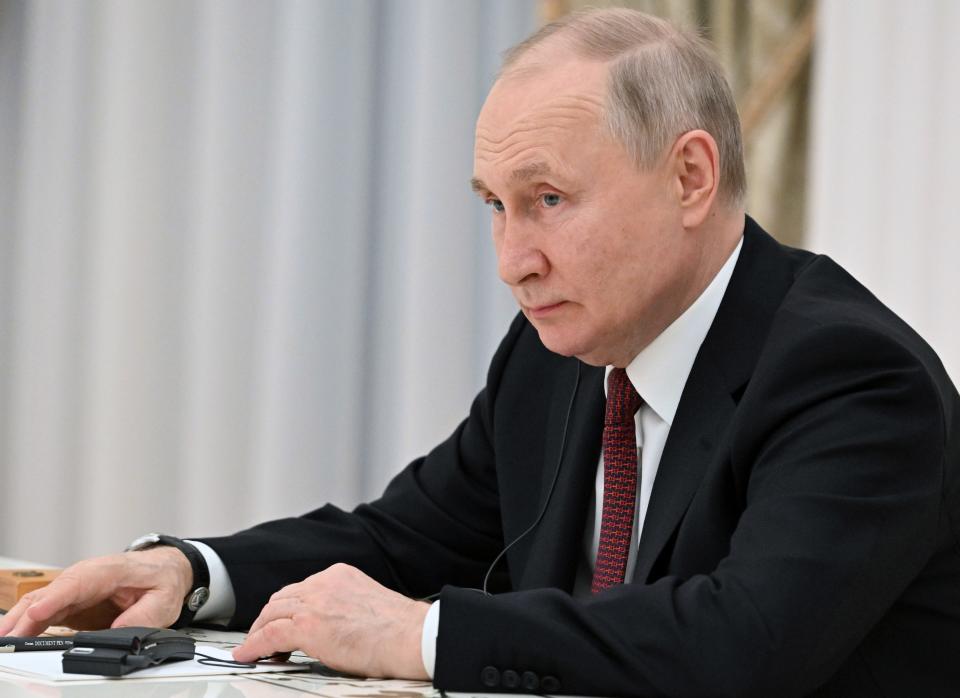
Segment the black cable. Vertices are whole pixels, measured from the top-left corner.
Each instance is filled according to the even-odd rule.
[[[194,655],[198,663],[206,666],[228,668],[254,668],[260,664],[272,664],[276,660],[287,661],[290,656],[290,652],[277,652],[267,657],[262,657],[254,662],[241,662],[230,659],[224,659],[208,655],[195,651]]]
[[[577,369],[574,387],[571,394],[561,438],[560,450],[553,478],[545,501],[537,517],[531,525],[505,547],[492,562],[484,578],[481,592],[488,596],[487,588],[490,577],[497,564],[512,547],[535,529],[543,519],[558,480],[564,454],[568,427],[581,376],[580,361],[576,360]]]
[[[543,519],[558,480],[564,454],[569,423],[581,376],[581,363],[577,359],[576,364],[577,369],[574,386],[571,395],[562,432],[560,450],[553,478],[545,501],[537,517],[530,526],[501,550],[491,563],[484,577],[482,589],[466,588],[471,590],[488,595],[487,588],[490,576],[501,558],[516,544],[536,528]],[[427,602],[432,601],[440,596],[442,592],[439,591],[433,594],[419,598],[418,600]]]
[[[255,668],[258,663],[244,662],[238,662],[234,660],[229,660],[210,656],[199,652],[195,652],[195,656],[199,664],[206,666],[228,668]]]

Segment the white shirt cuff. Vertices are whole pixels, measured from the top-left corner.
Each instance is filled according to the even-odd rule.
[[[432,681],[434,677],[436,656],[436,643],[438,635],[439,623],[440,601],[432,603],[424,620],[421,639],[421,655],[423,664],[426,672]]]
[[[201,542],[193,540],[184,541],[197,548],[207,564],[210,578],[209,590],[210,594],[208,600],[198,611],[194,620],[208,623],[227,624],[235,613],[236,600],[230,577],[222,560],[216,552],[209,546]]]

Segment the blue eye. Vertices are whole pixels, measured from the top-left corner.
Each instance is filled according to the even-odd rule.
[[[486,203],[490,205],[496,213],[502,213],[504,210],[504,206],[501,200],[497,199],[488,199]]]
[[[562,200],[560,195],[555,193],[546,193],[540,196],[544,206],[549,208],[557,206]]]

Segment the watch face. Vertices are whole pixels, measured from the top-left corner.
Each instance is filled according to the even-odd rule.
[[[192,612],[196,612],[209,599],[209,589],[206,587],[199,587],[193,591],[186,604],[188,609]]]

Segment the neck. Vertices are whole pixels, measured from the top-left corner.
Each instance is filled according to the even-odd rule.
[[[697,234],[704,241],[699,261],[680,310],[676,314],[674,318],[678,317],[703,293],[732,254],[743,234],[745,223],[745,212],[741,207],[735,210],[718,212],[715,220],[708,220],[709,226]]]

